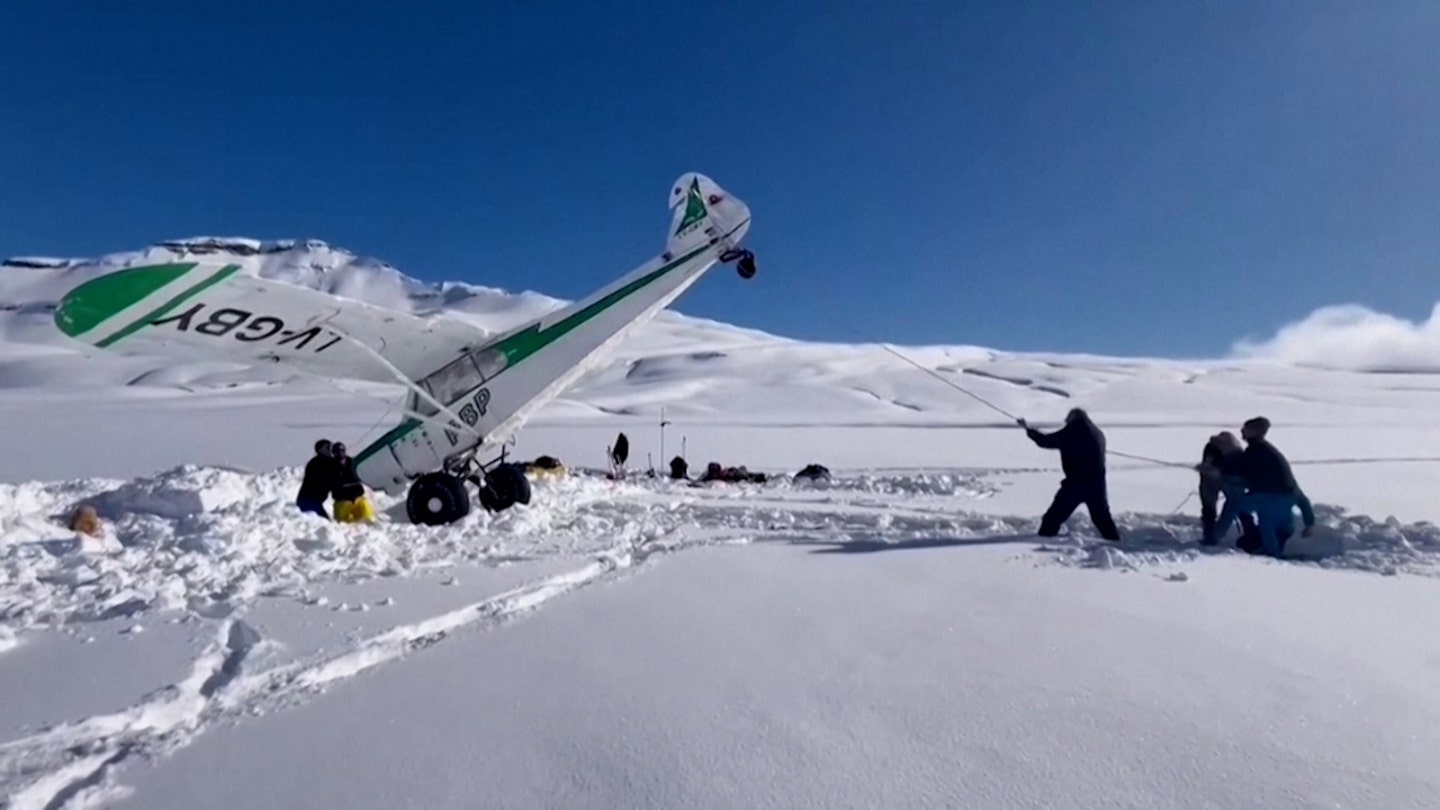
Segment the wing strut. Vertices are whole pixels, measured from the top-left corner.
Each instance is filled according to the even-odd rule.
[[[433,397],[430,393],[407,376],[376,350],[343,330],[327,322],[326,327],[356,346],[368,355],[389,372],[398,381],[450,419],[453,427],[468,433],[483,441],[484,435],[462,420],[456,413]],[[427,420],[432,417],[423,417],[422,421]],[[406,408],[406,414],[412,413]],[[417,417],[421,414],[411,414]]]

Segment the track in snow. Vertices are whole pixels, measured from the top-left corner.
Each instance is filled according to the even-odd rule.
[[[186,678],[156,691],[125,711],[71,722],[0,746],[0,774],[14,810],[59,808],[81,795],[115,789],[107,783],[112,770],[131,759],[159,757],[184,746],[217,723],[293,706],[324,691],[327,687],[375,667],[427,649],[461,630],[491,628],[550,601],[643,562],[652,551],[621,548],[573,571],[549,577],[420,622],[400,626],[358,641],[340,653],[254,672],[245,671],[246,657],[263,640],[257,631],[238,619],[224,621],[216,639],[195,659]]]

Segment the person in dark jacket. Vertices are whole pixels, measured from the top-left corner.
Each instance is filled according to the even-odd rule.
[[[1090,419],[1084,410],[1077,408],[1067,414],[1064,427],[1054,433],[1044,434],[1032,428],[1022,419],[1017,421],[1026,431],[1029,438],[1042,448],[1059,450],[1064,477],[1051,505],[1042,518],[1039,535],[1043,537],[1055,537],[1060,527],[1081,503],[1085,504],[1098,531],[1105,540],[1118,541],[1120,537],[1109,509],[1105,465],[1106,441],[1103,433]]]
[[[332,444],[329,440],[321,439],[314,444],[315,455],[306,465],[296,503],[301,512],[315,514],[328,519],[330,517],[325,508],[325,501],[330,495],[336,481],[338,471],[336,463],[332,455]]]
[[[1288,459],[1266,439],[1271,423],[1264,417],[1256,417],[1242,425],[1242,437],[1248,445],[1236,464],[1236,470],[1245,482],[1246,493],[1241,510],[1255,512],[1260,552],[1277,557],[1283,553],[1284,541],[1294,533],[1294,511],[1301,508],[1305,537],[1312,533],[1315,520],[1312,505],[1296,483]]]
[[[1203,449],[1201,464],[1196,468],[1200,475],[1199,494],[1201,505],[1202,535],[1201,545],[1216,545],[1238,515],[1244,535],[1249,536],[1255,533],[1254,521],[1249,512],[1239,508],[1245,493],[1245,482],[1238,472],[1238,463],[1245,449],[1234,434],[1227,431],[1212,436]],[[1222,493],[1226,499],[1225,521],[1217,521],[1217,509]]]

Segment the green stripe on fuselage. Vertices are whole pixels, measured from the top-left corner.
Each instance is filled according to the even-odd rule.
[[[421,424],[417,419],[407,418],[363,449],[354,457],[354,461],[357,466],[374,455],[386,449],[394,443],[402,439]]]
[[[622,287],[549,327],[536,324],[518,333],[501,340],[490,347],[502,351],[506,357],[506,368],[516,365],[572,331],[705,251],[710,246],[706,245],[693,251]]]

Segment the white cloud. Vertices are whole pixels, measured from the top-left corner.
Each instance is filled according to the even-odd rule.
[[[1282,328],[1271,338],[1261,341],[1244,340],[1234,345],[1236,355],[1331,369],[1370,371],[1440,372],[1440,304],[1437,304],[1427,319],[1417,323],[1356,305],[1331,306],[1317,310],[1305,318]]]

